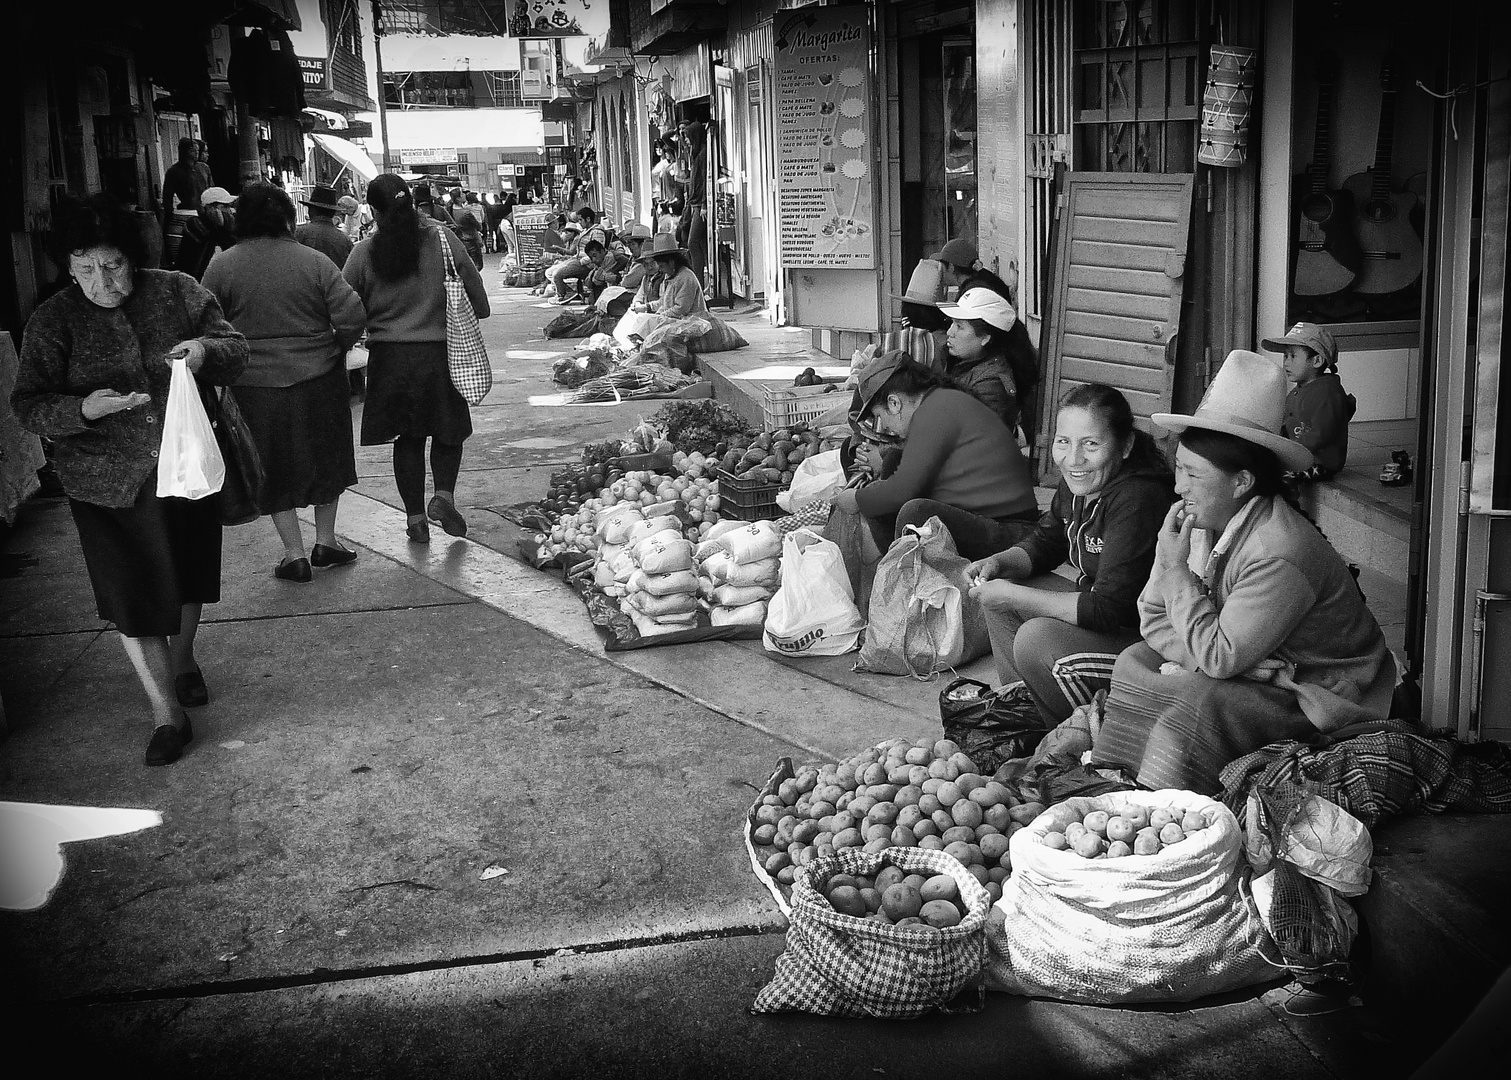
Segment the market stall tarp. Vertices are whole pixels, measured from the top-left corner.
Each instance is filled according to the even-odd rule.
[[[365,150],[353,143],[339,137],[321,133],[311,135],[314,142],[339,162],[365,181],[372,181],[378,174],[378,169]]]

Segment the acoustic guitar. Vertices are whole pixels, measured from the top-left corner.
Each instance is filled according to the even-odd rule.
[[[1354,282],[1362,261],[1362,253],[1353,231],[1354,201],[1350,191],[1330,189],[1330,131],[1335,58],[1328,52],[1319,59],[1317,113],[1312,162],[1298,179],[1296,199],[1299,210],[1296,259],[1293,292],[1299,296],[1323,296],[1338,292]]]
[[[1363,261],[1353,287],[1355,292],[1367,295],[1380,295],[1398,292],[1414,284],[1421,277],[1423,261],[1422,244],[1411,224],[1412,212],[1418,200],[1411,192],[1391,192],[1391,161],[1395,99],[1393,80],[1388,63],[1381,68],[1381,110],[1374,167],[1346,179],[1344,186],[1359,203],[1355,232],[1363,255]]]

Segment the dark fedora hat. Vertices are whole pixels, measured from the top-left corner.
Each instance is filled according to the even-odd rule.
[[[333,212],[340,212],[342,208],[338,205],[338,196],[333,188],[326,186],[317,186],[312,189],[310,198],[300,201],[305,205],[309,207],[329,210]]]

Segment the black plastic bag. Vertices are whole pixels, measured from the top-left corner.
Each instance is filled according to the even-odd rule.
[[[973,679],[958,678],[945,687],[939,698],[941,719],[945,737],[957,743],[983,776],[993,774],[1005,761],[1029,756],[1049,731],[1034,700],[1021,685],[995,689]]]

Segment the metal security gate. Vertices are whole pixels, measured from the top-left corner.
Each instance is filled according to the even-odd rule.
[[[1171,407],[1194,177],[1190,174],[1068,173],[1059,208],[1058,232],[1051,273],[1056,286],[1048,300],[1043,351],[1045,402],[1051,402],[1072,385],[1099,381],[1124,391],[1138,419]],[[1041,445],[1052,446],[1056,410],[1046,406],[1040,419]],[[1053,469],[1047,455],[1040,467],[1043,476]]]

